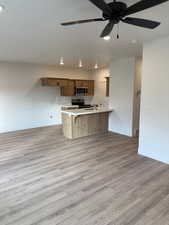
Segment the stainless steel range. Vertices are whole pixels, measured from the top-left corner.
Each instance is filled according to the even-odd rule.
[[[84,108],[92,108],[93,106],[89,104],[85,104],[85,100],[83,99],[72,99],[72,105],[78,105],[80,109],[81,107],[81,109]]]

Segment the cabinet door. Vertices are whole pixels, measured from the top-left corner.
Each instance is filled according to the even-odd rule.
[[[59,81],[58,79],[59,86],[63,87],[67,87],[69,82],[69,80],[65,79],[60,79]]]
[[[42,85],[45,86],[60,86],[61,87],[68,86],[68,80],[66,79],[50,78],[42,78],[41,81],[42,81]]]
[[[68,80],[68,86],[64,87],[61,88],[61,96],[75,96],[75,82],[70,80]]]
[[[82,82],[80,80],[76,80],[75,82],[76,86],[76,88],[81,87],[82,87]]]
[[[83,83],[83,87],[88,87],[89,85],[89,81],[88,80],[84,80]]]
[[[75,81],[73,80],[68,80],[68,87],[76,88],[75,87]]]
[[[88,92],[87,96],[94,96],[94,81],[93,80],[89,80],[88,83]]]
[[[88,87],[88,80],[76,80],[76,86],[77,88],[82,87]]]

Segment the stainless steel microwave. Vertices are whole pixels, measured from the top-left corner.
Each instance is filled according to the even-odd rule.
[[[88,93],[88,87],[80,87],[76,88],[76,96],[86,96]]]

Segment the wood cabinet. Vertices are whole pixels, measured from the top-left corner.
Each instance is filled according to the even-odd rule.
[[[88,91],[87,96],[94,96],[94,80],[89,80],[88,83]]]
[[[75,81],[73,80],[68,80],[68,85],[66,86],[61,88],[61,96],[75,96]]]
[[[86,92],[85,96],[94,96],[94,80],[76,80],[75,83],[75,87],[78,88],[87,88],[87,92]]]
[[[75,80],[76,86],[76,88],[83,87],[88,87],[88,82],[89,84],[88,80]]]
[[[41,78],[42,85],[45,86],[57,86],[64,87],[68,86],[68,79],[56,78]]]
[[[87,88],[87,94],[86,92],[85,96],[94,96],[94,80],[76,80],[70,79],[56,78],[52,78],[44,77],[46,78],[41,78],[41,82],[43,86],[60,87],[61,87],[61,96],[76,96],[76,88]]]
[[[103,133],[108,131],[108,122],[109,112],[98,113],[92,114],[87,114],[76,116],[62,112],[63,132],[64,136],[70,139],[72,139],[87,136],[99,133]]]

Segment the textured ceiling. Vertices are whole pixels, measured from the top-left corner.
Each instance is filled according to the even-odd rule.
[[[7,8],[0,16],[0,61],[37,63],[50,64],[55,64],[59,62],[59,58],[63,55],[66,65],[77,66],[78,60],[82,59],[86,68],[92,68],[97,61],[100,66],[108,65],[111,60],[119,57],[126,56],[141,55],[142,51],[142,42],[150,40],[169,34],[169,2],[168,2],[156,7],[134,15],[132,16],[150,19],[154,19],[163,22],[161,26],[155,30],[152,31],[125,24],[120,24],[120,39],[116,40],[116,28],[112,34],[112,38],[108,43],[98,37],[107,22],[102,22],[78,25],[67,27],[60,26],[61,21],[62,22],[79,19],[85,19],[99,17],[101,16],[101,12],[87,0],[1,0],[1,3]],[[138,40],[135,45],[130,42],[134,39]],[[134,3],[137,1],[126,1],[129,5]]]

